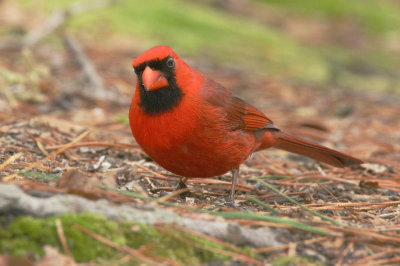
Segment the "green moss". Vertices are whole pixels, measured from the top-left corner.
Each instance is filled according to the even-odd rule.
[[[321,266],[325,265],[323,263],[314,261],[313,259],[301,257],[281,257],[274,259],[274,261],[272,262],[272,266],[313,266]]]
[[[163,230],[168,232],[168,235],[160,232],[154,227],[140,224],[136,224],[125,222],[117,222],[108,220],[101,216],[90,214],[65,214],[67,215],[43,218],[34,218],[25,216],[17,218],[8,225],[0,227],[0,253],[7,253],[18,256],[23,256],[27,254],[33,254],[36,256],[43,256],[43,245],[57,246],[59,250],[63,251],[56,230],[55,220],[59,218],[62,223],[68,246],[75,260],[79,262],[93,261],[102,262],[108,262],[115,261],[123,256],[124,254],[100,242],[72,227],[73,223],[86,228],[122,246],[127,246],[137,249],[145,246],[149,247],[147,253],[156,256],[179,262],[184,265],[190,265],[203,263],[213,261],[225,261],[230,259],[229,257],[200,248],[194,246],[187,243],[223,250],[223,247],[211,241],[183,233],[167,227],[163,227]]]
[[[44,172],[32,171],[26,171],[24,172],[20,172],[19,175],[29,177],[33,179],[37,179],[45,181],[50,181],[55,180],[60,178],[60,175],[58,174],[48,173]]]
[[[129,125],[129,117],[127,115],[123,115],[122,114],[114,116],[113,120],[114,118],[114,120],[126,125]]]
[[[111,240],[121,245],[125,244],[123,232],[115,222],[109,221],[100,216],[86,214],[82,215],[64,215],[59,217],[62,222],[68,245],[74,257],[78,261],[87,261],[96,259],[98,257],[112,257],[116,253],[114,249],[104,245],[94,239],[71,227],[72,224],[77,224],[89,229],[94,232],[106,237]],[[3,228],[0,232],[0,252],[6,252],[15,255],[24,255],[27,253],[33,253],[42,257],[43,253],[42,246],[47,245],[56,246],[62,249],[56,231],[55,221],[56,217],[43,218],[43,219],[28,217],[20,217],[13,221],[7,228]]]

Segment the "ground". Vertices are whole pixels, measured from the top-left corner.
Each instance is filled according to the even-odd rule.
[[[339,62],[339,75],[334,77],[307,78],[308,72],[296,71],[286,80],[280,76],[253,74],[254,65],[227,65],[222,58],[215,59],[212,54],[221,51],[217,46],[207,59],[190,54],[190,44],[179,44],[191,64],[261,110],[282,129],[363,159],[366,163],[359,167],[338,169],[303,157],[272,149],[256,153],[242,165],[236,196],[236,209],[224,203],[230,189],[230,174],[204,179],[188,179],[186,189],[173,192],[179,181],[179,177],[167,172],[146,156],[131,136],[127,115],[136,80],[129,62],[144,49],[142,43],[121,37],[103,44],[89,40],[77,33],[80,38],[67,35],[32,46],[4,45],[0,54],[0,110],[0,183],[16,184],[29,195],[42,200],[57,195],[75,195],[95,201],[102,199],[135,208],[149,204],[156,209],[171,210],[180,217],[203,221],[221,221],[239,224],[241,228],[274,229],[279,245],[261,246],[250,243],[232,245],[216,237],[209,238],[193,229],[179,229],[172,224],[146,225],[132,221],[116,221],[92,214],[65,214],[43,218],[39,211],[33,219],[20,210],[8,211],[0,206],[0,254],[0,261],[14,259],[46,262],[52,251],[46,246],[54,246],[77,262],[130,264],[143,261],[149,264],[191,264],[243,263],[285,265],[395,264],[399,262],[400,225],[400,162],[400,99],[397,93],[387,89],[373,90],[362,87],[362,77],[349,79]],[[389,76],[395,88],[399,81],[389,72],[372,70],[361,62],[352,74],[365,71],[380,81]],[[278,26],[303,41],[314,39],[300,31],[305,21],[295,30],[288,22]],[[257,21],[263,19],[254,8],[247,10],[228,5],[230,13],[246,16],[250,12]],[[312,53],[310,67],[323,68],[325,64]],[[297,68],[302,58],[295,52],[290,60],[297,63],[282,72]],[[361,45],[343,37],[355,34],[343,32],[341,40],[349,45]],[[98,71],[92,76],[81,69],[89,64]],[[84,254],[76,243],[88,243]],[[321,35],[315,30],[323,43],[330,35]],[[299,73],[306,75],[305,80],[296,79]],[[83,52],[73,49],[76,42]],[[278,20],[279,14],[269,18]],[[94,80],[100,76],[100,85]],[[79,62],[82,55],[88,58]],[[267,67],[266,72],[276,71]],[[52,228],[43,232],[40,228]]]

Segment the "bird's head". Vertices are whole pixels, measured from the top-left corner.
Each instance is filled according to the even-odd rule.
[[[184,93],[178,84],[182,84],[182,80],[185,80],[188,67],[170,47],[166,46],[156,46],[146,51],[133,60],[132,65],[137,76],[137,88],[140,93],[140,106],[149,114],[156,114],[170,110],[179,103]]]
[[[174,83],[176,83],[175,79],[176,61],[180,59],[177,54],[168,46],[157,46],[150,49],[143,53],[134,60],[133,60],[132,64],[139,81],[143,87],[147,91],[153,91],[161,89],[161,88],[168,87]]]

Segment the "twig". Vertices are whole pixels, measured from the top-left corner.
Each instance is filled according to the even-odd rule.
[[[247,195],[247,198],[248,200],[253,202],[276,214],[279,214],[279,211],[265,203],[249,195]]]
[[[0,146],[0,149],[8,150],[9,149],[13,149],[18,150],[27,151],[31,153],[39,153],[42,151],[36,151],[38,150],[31,149],[24,147],[13,145],[10,145],[6,146]]]
[[[252,252],[257,253],[264,253],[276,251],[285,250],[289,248],[289,244],[284,244],[286,245],[283,245],[275,247],[271,247],[254,249],[253,248]],[[331,238],[332,237],[327,236],[325,237],[319,237],[303,241],[295,242],[296,245],[300,244],[304,244],[303,243],[308,245],[317,242],[322,242],[327,240]]]
[[[355,262],[353,265],[368,265],[372,263],[372,260],[379,258],[386,255],[396,253],[400,254],[400,249],[396,248],[398,249],[387,250],[389,251],[380,252],[370,256],[365,257]],[[377,260],[375,260],[373,264],[376,265],[378,265]]]
[[[184,238],[172,233],[159,226],[158,227],[154,227],[161,233],[167,235],[191,246],[202,249],[210,251],[216,253],[228,256],[234,258],[232,259],[237,259],[247,263],[252,263],[258,265],[263,265],[263,263],[248,256],[231,252],[229,251],[213,248],[207,246],[201,245],[192,241],[190,241]]]
[[[205,212],[211,214],[212,214],[216,216],[220,216],[226,218],[237,219],[237,218],[257,220],[273,222],[275,223],[288,225],[294,228],[310,232],[327,236],[330,236],[335,235],[330,232],[305,224],[293,219],[283,218],[281,218],[264,214],[264,215],[252,213],[229,212]]]
[[[104,147],[123,148],[137,148],[137,146],[136,145],[121,143],[111,143],[94,141],[92,142],[84,142],[73,144],[70,148],[89,147]],[[65,145],[51,145],[46,147],[47,150],[56,150],[64,146]]]
[[[43,145],[40,141],[35,139],[35,141],[38,147],[42,152],[45,156],[50,156],[50,155],[46,150]]]
[[[121,246],[114,242],[108,239],[89,230],[83,227],[76,224],[73,224],[70,226],[80,231],[105,244],[118,250],[126,252],[138,259],[151,265],[159,265],[157,262],[152,259],[133,249],[127,246]]]
[[[19,153],[15,154],[10,157],[0,165],[0,170],[7,166],[7,165],[11,163],[23,155],[23,153]]]
[[[386,259],[376,260],[374,261],[374,265],[398,265],[398,264],[400,261],[400,256],[395,257]]]
[[[134,163],[135,166],[142,169],[143,170],[156,176],[163,180],[168,180],[169,178],[164,175],[163,175],[152,170],[144,166],[137,163]]]
[[[359,207],[365,209],[384,208],[395,205],[399,205],[400,201],[389,201],[387,202],[380,202],[376,203],[364,202],[355,202],[335,203],[327,203],[329,202],[322,204],[312,204],[302,205],[304,206],[311,207],[318,210],[319,209],[342,209],[346,207]],[[300,206],[281,206],[282,209],[292,209],[294,208],[296,209]]]
[[[89,133],[91,131],[87,130],[81,134],[69,143],[65,145],[53,153],[38,161],[34,163],[20,171],[10,175],[3,178],[2,181],[6,182],[17,176],[22,172],[24,172],[33,168],[34,168],[42,162],[47,159],[51,159],[55,158],[55,156],[61,153],[70,148],[74,143],[78,142],[82,139],[86,137]]]
[[[182,188],[184,189],[180,189],[172,192],[160,198],[159,197],[159,201],[163,202],[166,201],[171,198],[175,196],[189,191],[189,188]]]
[[[57,233],[60,239],[60,241],[62,245],[64,250],[69,257],[72,257],[72,255],[68,247],[65,236],[61,221],[58,217],[56,220],[55,219]]]
[[[328,193],[331,197],[335,199],[337,203],[341,203],[333,193],[327,188],[323,185],[318,182],[317,183],[318,187],[319,186]],[[360,221],[360,219],[354,215],[353,214],[351,210],[349,208],[345,207],[343,208],[351,215],[354,220],[359,221]]]
[[[306,207],[298,202],[292,198],[283,193],[279,190],[267,183],[262,180],[257,178],[253,178],[253,180],[255,180],[261,183],[268,188],[276,193],[280,194],[282,196],[294,204],[298,206],[304,210],[313,214],[319,217],[324,220],[330,221],[332,223],[336,225],[341,225],[343,224],[323,215],[317,212]]]
[[[148,177],[144,176],[144,178],[147,182],[148,183],[150,184],[151,188],[152,189],[156,189],[157,188],[154,184]]]
[[[353,242],[350,242],[345,249],[341,255],[338,261],[335,265],[336,266],[341,266],[343,263],[343,261],[348,252],[353,249],[354,245]]]
[[[193,235],[197,237],[203,238],[209,240],[227,248],[233,251],[234,252],[239,253],[243,255],[246,255],[244,252],[235,246],[229,243],[227,243],[218,239],[214,237],[203,234],[186,228],[185,227],[173,226],[172,227],[176,230],[177,230]]]

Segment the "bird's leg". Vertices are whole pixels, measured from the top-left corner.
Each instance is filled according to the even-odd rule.
[[[239,174],[239,167],[238,167],[231,169],[232,177],[232,184],[231,189],[230,198],[229,198],[232,203],[234,203],[235,189],[236,184],[238,180]]]
[[[188,178],[186,177],[181,177],[177,186],[174,190],[177,190],[187,188],[186,183],[186,182]]]
[[[189,179],[186,177],[181,177],[179,182],[177,186],[174,190],[175,191],[182,189],[188,188],[186,184],[186,181]],[[180,198],[184,199],[186,197],[190,197],[192,195],[190,191],[188,191],[180,194]]]

